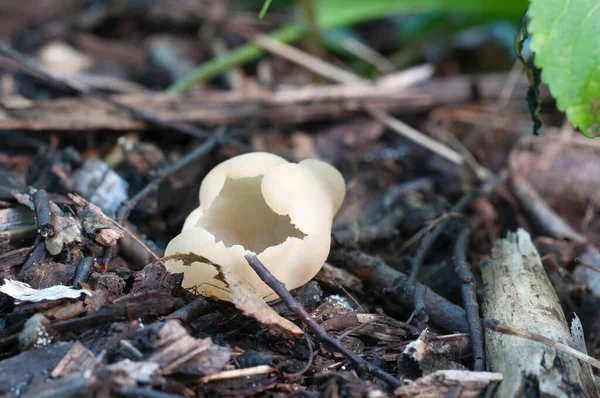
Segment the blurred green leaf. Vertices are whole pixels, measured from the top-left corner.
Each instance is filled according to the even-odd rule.
[[[317,0],[319,16],[319,25],[328,28],[358,23],[380,18],[393,16],[399,13],[416,13],[442,11],[476,14],[486,18],[519,18],[527,9],[527,0],[506,0],[501,2],[474,0]]]
[[[507,0],[500,2],[473,0],[316,0],[318,11],[318,16],[317,20],[320,28],[325,29],[351,25],[385,17],[390,17],[404,13],[443,12],[458,12],[481,17],[482,20],[492,18],[508,18],[517,20],[527,9],[527,0]],[[236,48],[224,55],[206,62],[198,66],[187,75],[175,82],[169,87],[168,91],[178,93],[185,92],[195,83],[213,78],[228,69],[252,61],[265,53],[260,47],[250,43]],[[285,42],[292,42],[302,38],[306,31],[301,25],[288,25],[272,33],[272,37]]]
[[[571,124],[588,136],[600,136],[600,2],[596,0],[532,0],[528,15],[530,19],[528,30],[532,36],[531,47],[535,54],[534,62],[542,71],[542,81],[548,84],[552,95],[556,98],[558,109],[565,112]]]

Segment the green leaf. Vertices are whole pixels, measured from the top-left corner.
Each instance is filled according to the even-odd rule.
[[[600,135],[600,2],[596,0],[532,0],[528,13],[530,20],[528,30],[532,37],[531,47],[535,54],[534,62],[542,71],[542,81],[548,85],[552,94],[557,100],[558,109],[565,112],[570,123],[589,137]]]
[[[526,0],[505,0],[500,2],[475,0],[354,0],[317,0],[318,16],[320,26],[329,28],[353,24],[384,17],[391,17],[400,13],[414,13],[448,11],[479,15],[483,17],[506,18],[520,17],[526,10]]]

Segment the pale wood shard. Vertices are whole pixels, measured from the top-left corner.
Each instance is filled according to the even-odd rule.
[[[482,275],[484,283],[484,302],[483,311],[485,319],[493,319],[513,327],[542,335],[551,339],[572,346],[572,338],[569,327],[555,291],[543,268],[540,257],[527,232],[520,229],[515,233],[509,233],[506,239],[500,240],[495,243],[490,260],[482,266]],[[545,345],[518,337],[505,335],[487,329],[486,334],[486,347],[489,369],[503,374],[504,380],[495,392],[495,397],[520,397],[528,390],[539,391],[540,395],[551,397],[598,397],[598,391],[594,383],[587,376],[587,370],[578,360]]]
[[[50,376],[55,379],[66,376],[70,374],[77,374],[82,373],[90,368],[93,364],[95,360],[94,354],[81,343],[79,341],[75,341],[70,349],[50,373]]]

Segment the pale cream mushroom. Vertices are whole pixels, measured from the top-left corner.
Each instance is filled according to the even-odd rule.
[[[322,161],[310,159],[293,164],[276,155],[259,152],[241,155],[230,159],[218,165],[207,174],[200,187],[200,206],[187,217],[182,232],[168,244],[165,255],[194,253],[204,257],[216,264],[230,268],[246,280],[267,300],[276,298],[273,291],[264,284],[248,264],[244,257],[247,252],[255,253],[270,272],[290,290],[306,284],[318,273],[329,253],[332,221],[345,196],[345,184],[342,176],[336,168]],[[212,265],[196,262],[188,266],[177,260],[168,260],[165,265],[172,273],[184,273],[183,286],[187,288],[196,286],[199,292],[205,295],[229,301],[228,290],[223,282],[213,279],[217,272]]]

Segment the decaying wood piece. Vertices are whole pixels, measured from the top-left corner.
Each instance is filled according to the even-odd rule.
[[[514,327],[543,335],[553,340],[572,345],[572,337],[566,320],[555,291],[543,268],[540,257],[527,232],[521,229],[514,233],[509,233],[506,239],[496,242],[492,251],[492,256],[488,263],[482,266],[482,275],[484,283],[484,317],[502,322]],[[598,391],[593,380],[588,378],[587,370],[578,360],[544,345],[517,337],[505,335],[488,330],[486,334],[486,348],[489,368],[504,375],[504,380],[495,393],[496,397],[516,397],[523,396],[527,390],[536,391],[541,395],[551,397],[598,397]]]
[[[466,398],[471,397],[477,397],[482,390],[490,383],[501,381],[503,376],[499,373],[483,372],[474,372],[463,370],[440,370],[401,387],[395,390],[396,397],[425,398],[460,397]]]

